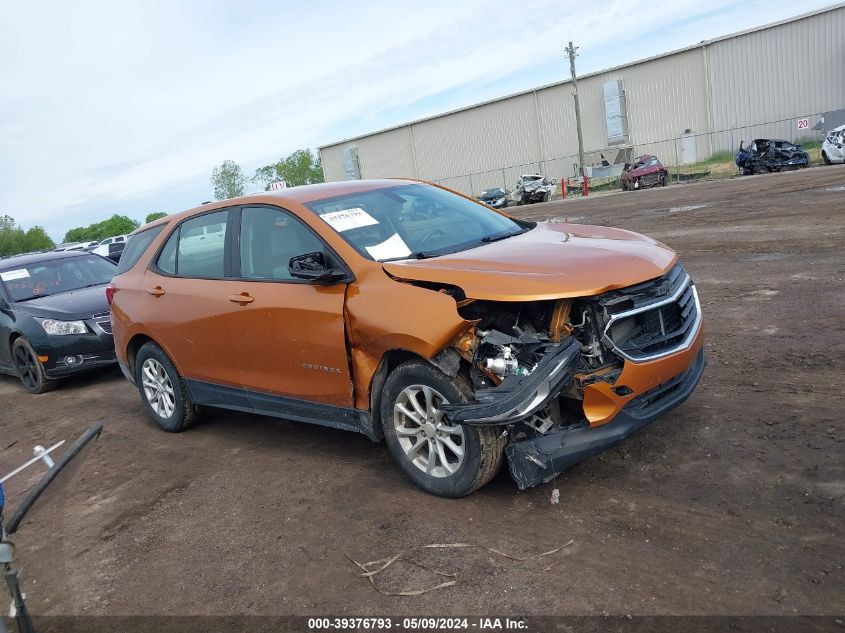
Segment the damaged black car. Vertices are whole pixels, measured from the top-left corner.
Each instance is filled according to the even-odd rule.
[[[776,172],[799,169],[809,167],[809,155],[803,150],[801,146],[782,139],[756,139],[747,146],[741,141],[735,162],[743,175],[747,175]]]

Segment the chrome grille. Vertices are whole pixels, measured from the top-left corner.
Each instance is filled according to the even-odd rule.
[[[112,327],[111,318],[110,312],[103,312],[92,315],[92,319],[100,330],[107,334],[113,334]]]
[[[113,334],[111,321],[109,320],[96,321],[97,326],[106,334]]]
[[[700,305],[695,287],[691,279],[680,266],[676,266],[669,274],[647,286],[638,286],[635,300],[627,296],[619,311],[611,313],[604,330],[604,342],[618,355],[633,361],[645,361],[664,356],[689,346],[698,330],[701,322]]]

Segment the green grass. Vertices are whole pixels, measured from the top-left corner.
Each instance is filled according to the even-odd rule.
[[[795,144],[801,145],[803,149],[808,150],[816,149],[820,150],[823,142],[822,140],[817,138],[811,137],[807,137],[795,141]]]
[[[724,150],[713,153],[707,160],[701,162],[700,164],[704,165],[724,163],[733,163],[735,159],[735,153],[728,150]]]

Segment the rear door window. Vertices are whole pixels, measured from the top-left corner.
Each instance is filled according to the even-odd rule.
[[[138,233],[130,237],[125,247],[117,268],[116,274],[121,274],[131,269],[138,261],[154,239],[160,234],[165,226],[161,225]]]
[[[212,278],[223,278],[225,274],[228,209],[198,216],[182,222],[170,237],[158,257],[157,266],[161,272],[181,277]]]

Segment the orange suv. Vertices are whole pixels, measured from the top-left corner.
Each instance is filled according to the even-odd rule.
[[[150,417],[164,430],[178,432],[195,422],[199,405],[247,411],[358,432],[386,443],[402,470],[418,486],[437,495],[459,497],[478,489],[495,475],[505,458],[520,489],[550,480],[559,472],[621,440],[688,398],[704,370],[702,322],[695,286],[671,249],[649,238],[615,228],[520,221],[447,189],[411,180],[383,180],[320,184],[226,200],[164,218],[133,233],[124,253],[121,269],[109,290],[116,354],[125,376],[137,386]]]

